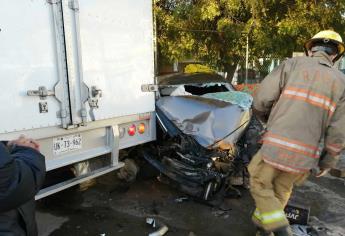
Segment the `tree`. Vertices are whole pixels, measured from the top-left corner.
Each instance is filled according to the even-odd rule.
[[[333,29],[343,35],[345,31],[345,1],[331,0],[154,0],[154,10],[157,21],[157,30],[160,61],[167,62],[178,61],[189,58],[201,61],[212,67],[232,73],[240,58],[245,58],[246,38],[249,37],[250,51],[250,58],[254,60],[260,58],[275,57],[282,58],[291,56],[293,51],[302,51],[304,42],[320,30]]]

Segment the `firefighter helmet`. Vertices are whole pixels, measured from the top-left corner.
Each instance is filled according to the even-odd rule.
[[[325,31],[321,31],[315,35],[303,45],[308,56],[308,51],[310,51],[313,46],[316,42],[322,42],[326,44],[329,43],[335,45],[337,49],[337,55],[334,61],[338,60],[344,53],[345,51],[345,46],[341,37],[338,33],[331,30],[323,30]]]

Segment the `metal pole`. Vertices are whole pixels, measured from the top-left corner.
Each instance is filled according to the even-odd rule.
[[[249,34],[248,32],[246,39],[246,62],[245,77],[245,82],[247,85],[248,81],[248,74],[249,58]]]
[[[154,79],[154,83],[157,84],[157,77],[159,73],[158,56],[158,44],[157,27],[157,21],[156,14],[154,6],[154,2],[152,0],[152,11],[153,29],[153,41],[154,59]]]

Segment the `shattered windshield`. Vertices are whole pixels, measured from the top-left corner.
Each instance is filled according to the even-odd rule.
[[[160,89],[161,95],[162,96],[200,96],[206,98],[218,100],[225,102],[232,103],[230,104],[235,104],[246,110],[250,109],[253,100],[252,96],[251,96],[246,93],[234,90],[229,84],[225,83],[208,83],[204,84],[191,84],[173,85],[165,86]]]

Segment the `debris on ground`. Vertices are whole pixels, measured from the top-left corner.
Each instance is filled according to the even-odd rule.
[[[345,236],[345,229],[344,227],[340,227],[325,223],[325,222],[320,221],[317,217],[313,216],[314,217],[310,217],[310,220],[309,224],[316,233],[314,234],[317,236]]]
[[[307,225],[303,225],[295,224],[291,225],[292,233],[293,231],[293,236],[345,236],[345,229],[338,227],[329,226],[315,217],[311,217],[310,223]]]
[[[178,203],[181,203],[189,200],[189,198],[187,197],[178,197],[180,198],[176,198],[174,201]]]
[[[118,178],[125,181],[130,183],[134,181],[135,181],[137,175],[139,171],[139,168],[135,161],[129,158],[128,158],[123,161],[125,165],[117,172]]]
[[[309,226],[303,225],[293,224],[295,225],[291,225],[291,229],[292,229],[293,236],[311,236],[311,228]]]
[[[223,217],[221,218],[225,219],[229,218],[229,211],[232,209],[228,208],[223,207],[225,208],[218,207],[220,208],[214,208],[212,211],[212,215],[214,215],[216,217]]]
[[[148,236],[161,236],[165,235],[168,231],[169,230],[167,226],[159,222],[158,222],[153,218],[146,218],[146,223],[150,225],[154,228],[158,228],[158,230],[149,234]]]

